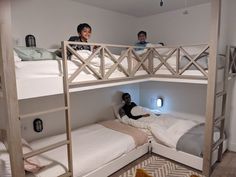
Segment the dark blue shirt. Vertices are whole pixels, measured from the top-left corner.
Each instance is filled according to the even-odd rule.
[[[142,117],[142,115],[134,116],[131,114],[131,111],[133,107],[138,106],[133,102],[132,101],[130,105],[125,104],[122,108],[123,109],[125,113],[128,117],[136,120]]]

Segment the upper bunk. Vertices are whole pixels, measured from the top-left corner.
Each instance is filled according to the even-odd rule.
[[[208,72],[209,44],[182,46],[169,46],[151,45],[145,48],[131,46],[90,43],[86,43],[63,41],[61,50],[62,54],[62,59],[44,60],[40,60],[36,58],[26,61],[18,60],[15,51],[15,68],[18,100],[59,94],[63,93],[63,74],[67,80],[71,92],[82,91],[92,89],[108,87],[127,84],[150,81],[179,82],[201,84],[207,84]],[[218,83],[224,80],[225,65],[228,57],[230,61],[230,74],[235,72],[235,57],[236,52],[235,47],[230,47],[229,57],[221,56],[217,57],[217,67]],[[93,51],[83,50],[74,50],[76,45],[90,45]],[[35,50],[40,50],[36,47]]]

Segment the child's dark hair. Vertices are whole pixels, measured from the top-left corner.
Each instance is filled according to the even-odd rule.
[[[142,34],[145,34],[143,35],[147,36],[147,33],[144,31],[139,31],[137,35],[138,36]]]
[[[80,34],[84,28],[89,28],[91,31],[92,29],[90,25],[86,23],[81,23],[83,24],[79,24],[77,27],[77,32]]]
[[[123,101],[126,96],[130,96],[130,94],[128,93],[123,93],[122,95],[122,99]]]

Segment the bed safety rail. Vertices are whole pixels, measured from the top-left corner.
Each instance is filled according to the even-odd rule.
[[[63,58],[65,61],[70,60],[75,63],[79,67],[72,73],[68,74],[68,77],[69,86],[73,86],[90,84],[114,82],[139,79],[144,78],[170,78],[183,79],[204,80],[208,80],[208,67],[207,63],[209,52],[209,45],[205,44],[186,46],[156,46],[141,48],[143,50],[137,50],[141,47],[120,45],[116,45],[92,43],[83,43],[79,42],[63,41],[62,44],[62,48]],[[77,45],[89,45],[92,49],[95,45],[97,48],[91,51],[77,50],[75,49]],[[85,73],[91,76],[91,81],[80,79]],[[67,64],[65,64],[67,72],[68,73]]]

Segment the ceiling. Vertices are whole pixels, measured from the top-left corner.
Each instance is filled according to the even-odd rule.
[[[164,4],[161,8],[160,5],[160,0],[72,0],[78,2],[97,7],[122,13],[133,16],[137,17],[141,17],[148,16],[163,12],[175,10],[183,8],[187,5],[187,7],[193,6],[201,4],[210,2],[210,0],[163,0]]]

